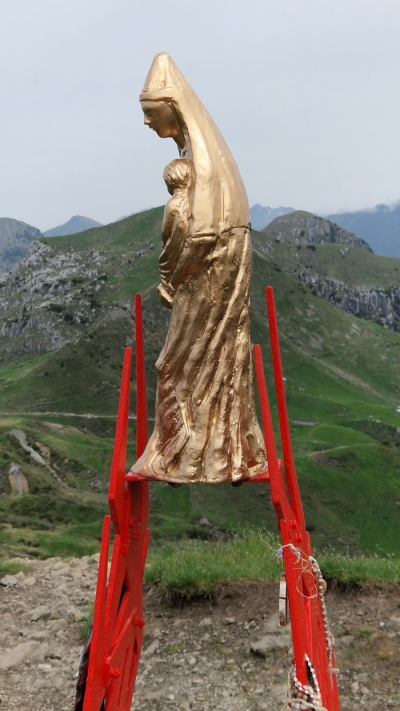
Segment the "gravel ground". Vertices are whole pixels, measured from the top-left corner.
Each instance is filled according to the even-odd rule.
[[[136,711],[159,711],[166,708],[199,711],[280,711],[286,697],[287,675],[291,660],[290,628],[279,629],[277,625],[278,585],[266,582],[242,582],[221,587],[214,600],[199,600],[173,607],[164,600],[156,588],[147,589],[145,596],[145,640],[132,709]],[[72,711],[76,678],[83,642],[80,636],[83,622],[94,596],[98,556],[76,560],[51,559],[33,563],[29,571],[0,579],[0,613],[2,621],[0,643],[0,710],[7,711]],[[342,711],[355,711],[362,706],[369,710],[387,708],[400,709],[400,587],[354,593],[328,591],[326,599],[331,627],[336,639],[336,662],[340,669],[339,682]]]

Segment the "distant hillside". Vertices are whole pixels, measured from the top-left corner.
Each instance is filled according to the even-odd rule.
[[[304,212],[295,212],[287,216],[277,219],[261,232],[253,234],[253,246],[256,251],[269,259],[274,266],[297,278],[315,293],[321,296],[336,307],[359,318],[373,321],[391,330],[400,332],[400,260],[375,255],[364,241],[330,222]]]
[[[13,268],[16,263],[26,255],[32,242],[42,236],[41,232],[37,228],[18,220],[4,217],[0,219],[0,274],[6,274]]]
[[[400,200],[392,205],[377,204],[375,208],[351,212],[328,215],[328,219],[349,230],[366,240],[377,254],[390,257],[400,257]]]
[[[77,215],[73,217],[65,223],[44,232],[43,234],[48,237],[63,236],[79,233],[95,227],[100,227],[103,225],[96,221],[86,217]]]
[[[0,532],[0,544],[37,556],[47,536],[75,521],[80,527],[69,534],[71,545],[80,542],[84,533],[99,536],[106,497],[110,445],[109,437],[117,407],[123,349],[134,342],[132,298],[137,290],[143,297],[146,366],[150,417],[154,412],[156,380],[155,363],[165,339],[170,313],[159,303],[157,291],[163,208],[157,208],[100,228],[65,237],[41,239],[34,243],[29,254],[0,285],[0,515],[6,526]],[[375,291],[388,290],[395,277],[397,261],[375,256],[365,248],[355,249],[345,244],[295,244],[254,232],[251,339],[262,346],[268,383],[272,382],[265,303],[265,286],[270,283],[275,289],[283,363],[295,456],[309,531],[320,549],[328,546],[398,553],[400,484],[399,409],[400,334],[340,309],[299,277],[350,281],[351,288],[375,280]],[[235,531],[247,525],[272,527],[277,526],[268,493],[255,486],[182,487],[177,490],[156,482],[151,485],[152,534],[155,540],[198,535],[200,516],[206,516],[220,531]],[[10,467],[17,464],[29,484],[30,493],[20,497],[11,494]],[[39,449],[47,467],[37,463],[11,432],[22,428],[30,447]],[[128,462],[134,461],[134,440],[131,432]],[[134,380],[132,384],[131,415],[135,415]],[[307,419],[316,423],[310,427],[300,425]],[[271,394],[272,412],[276,413],[275,397]],[[60,486],[49,466],[65,484]],[[97,436],[107,428],[107,438]]]
[[[269,225],[262,230],[270,237],[280,241],[289,242],[296,244],[340,244],[363,249],[372,252],[371,248],[365,241],[328,220],[317,216],[305,211],[296,210],[287,215],[277,218]]]
[[[250,208],[250,212],[252,228],[255,230],[261,230],[269,224],[276,218],[294,211],[294,209],[290,207],[279,207],[277,208],[265,207],[259,204],[256,204]]]
[[[116,222],[121,221],[128,218],[129,217],[154,209],[153,207],[149,207],[147,208],[143,208],[140,210],[126,214],[118,218],[117,218]]]

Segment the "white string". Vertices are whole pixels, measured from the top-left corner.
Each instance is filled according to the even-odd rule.
[[[286,711],[286,709],[290,709],[290,711],[328,711],[325,707],[308,702],[298,699],[294,698],[290,698],[285,701],[282,707],[282,711]]]

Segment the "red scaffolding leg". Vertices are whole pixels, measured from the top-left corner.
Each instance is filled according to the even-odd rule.
[[[125,352],[108,498],[111,516],[105,516],[102,538],[92,631],[90,641],[85,651],[84,680],[78,680],[77,691],[76,711],[130,711],[143,637],[143,579],[149,536],[147,527],[149,496],[149,484],[145,481],[125,482],[132,351],[126,347]],[[147,414],[141,298],[138,294],[135,301],[136,363],[137,458],[142,454],[147,442]],[[115,534],[110,568],[107,580],[110,524],[112,519]]]
[[[276,512],[281,536],[291,622],[294,654],[293,667],[293,688],[298,690],[301,699],[301,690],[310,689],[328,711],[339,711],[339,702],[334,655],[323,600],[323,585],[316,562],[312,557],[310,538],[305,528],[305,520],[294,462],[287,409],[273,289],[269,286],[266,291],[272,355],[284,467],[279,467],[275,438],[264,373],[260,346],[254,347],[254,359],[266,447],[272,499]]]

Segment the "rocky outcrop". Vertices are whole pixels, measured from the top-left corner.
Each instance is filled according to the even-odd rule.
[[[18,220],[10,218],[0,218],[0,274],[8,274],[19,260],[23,259],[26,255],[33,241],[38,239],[43,236],[38,229],[28,224]]]
[[[49,453],[45,460],[38,451],[28,444],[26,434],[21,430],[13,429],[7,435],[12,439],[16,440],[20,446],[30,457],[35,463],[46,468],[59,485],[63,484],[62,480],[55,470],[49,465],[50,458]],[[9,477],[11,486],[12,486],[11,473],[11,467],[10,469]],[[28,487],[28,483],[23,475],[22,476],[26,483],[26,487]],[[16,469],[20,469],[15,465],[10,465]],[[26,493],[27,489],[25,491],[21,491],[17,493]],[[50,447],[45,449],[50,451]],[[46,445],[41,445],[39,446],[43,447]]]
[[[29,486],[26,478],[17,464],[11,462],[8,472],[8,476],[11,488],[12,494],[21,495],[29,492]]]
[[[128,260],[131,264],[155,249],[152,242],[145,242],[140,249],[130,253],[115,255],[112,249],[75,248],[67,243],[55,239],[48,242],[35,241],[27,254],[0,283],[0,353],[43,353],[55,350],[78,338],[96,321],[110,318],[119,306],[118,302],[109,298],[116,288],[109,276],[117,270],[122,270]]]
[[[0,283],[0,347],[3,352],[47,352],[57,349],[78,335],[77,326],[89,324],[94,321],[101,303],[98,295],[104,290],[108,277],[100,268],[106,260],[98,252],[91,250],[75,251],[69,247],[63,252],[53,250],[45,243],[38,241],[32,245],[28,255],[16,265],[10,275]]]
[[[276,218],[272,223],[262,230],[269,236],[279,241],[290,242],[296,244],[342,244],[348,247],[360,248],[370,252],[374,250],[362,239],[326,219],[319,217],[308,212],[298,210],[284,216]]]
[[[357,317],[377,322],[389,330],[400,331],[400,286],[385,289],[372,286],[351,287],[339,281],[328,278],[324,279],[317,275],[312,275],[305,273],[298,273],[299,279],[308,287],[337,307]]]

